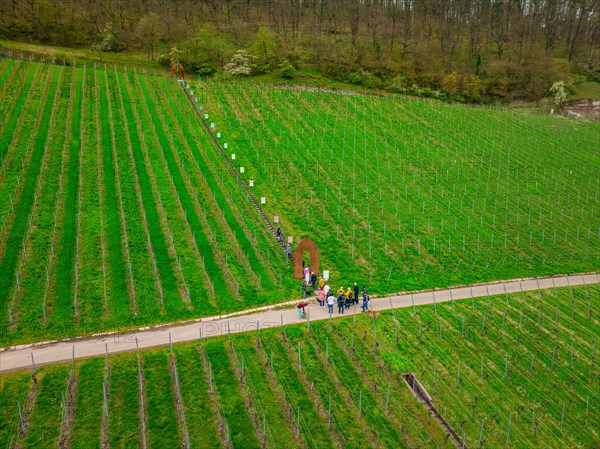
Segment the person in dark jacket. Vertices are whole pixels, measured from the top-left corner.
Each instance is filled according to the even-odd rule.
[[[342,313],[343,315],[344,311],[345,295],[342,293],[340,293],[337,298],[338,308],[338,313]]]
[[[316,289],[317,275],[313,272],[311,272],[310,279],[311,285],[314,292]]]
[[[357,283],[355,281],[354,283],[354,303],[357,304],[358,304],[359,300],[358,295],[359,297],[359,287]]]
[[[368,294],[368,292],[366,288],[364,288],[363,292],[363,296],[362,311],[365,312],[368,310],[368,305],[370,298]]]

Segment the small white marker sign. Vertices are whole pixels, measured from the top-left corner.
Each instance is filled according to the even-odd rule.
[[[227,149],[228,147],[228,143],[224,143],[224,148]]]
[[[207,114],[205,114],[205,119],[208,119],[209,117],[209,115]]]
[[[288,242],[289,244],[293,243],[293,238],[292,236],[288,236]]]
[[[244,167],[240,167],[240,173],[244,173]]]
[[[231,159],[234,160],[236,159],[236,157],[235,153],[232,153],[231,155]]]
[[[254,180],[249,180],[249,186],[252,187],[254,186]]]
[[[277,223],[279,222],[279,216],[274,216],[274,222]]]
[[[215,128],[215,123],[211,123],[210,126],[211,128]]]
[[[221,137],[221,133],[219,131],[217,134],[217,138],[220,138]]]
[[[329,270],[324,270],[323,273],[323,278],[326,282],[329,278]]]
[[[266,199],[265,197],[261,197],[261,204],[265,204],[266,203]]]

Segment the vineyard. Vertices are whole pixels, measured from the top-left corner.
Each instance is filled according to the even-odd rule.
[[[417,380],[428,392],[434,407],[453,429],[464,447],[507,447],[534,448],[593,447],[598,442],[600,425],[597,343],[599,285],[561,288],[444,303],[389,311],[373,319],[361,313],[330,321],[310,322],[160,348],[50,365],[4,374],[0,381],[0,447],[126,447],[341,448],[454,447],[447,433],[412,392]],[[412,372],[412,385],[402,375]]]
[[[571,272],[594,271],[599,267],[600,223],[599,124],[576,122],[549,116],[531,116],[486,108],[473,108],[399,97],[379,97],[231,83],[207,83],[195,88],[199,101],[211,114],[209,120],[235,157],[234,164],[244,168],[244,176],[254,181],[256,196],[266,197],[265,209],[269,216],[280,215],[283,230],[294,236],[309,236],[321,250],[321,265],[331,270],[333,276],[368,284],[374,291],[392,292],[474,282]]]
[[[0,135],[0,213],[2,217],[0,312],[1,343],[74,336],[109,328],[127,327],[217,314],[288,299],[291,280],[285,274],[287,258],[245,196],[242,186],[225,182],[223,161],[208,157],[203,148],[211,143],[188,107],[184,94],[176,84],[161,78],[118,72],[106,67],[67,67],[3,59],[0,64],[2,125]]]
[[[486,108],[470,108],[396,97],[379,97],[270,87],[237,83],[204,83],[182,87],[171,80],[107,66],[62,66],[8,59],[0,61],[0,213],[0,343],[4,345],[73,336],[220,314],[297,298],[301,292],[285,254],[247,196],[249,188],[271,221],[278,215],[283,232],[297,243],[306,236],[318,243],[322,269],[329,269],[333,282],[366,284],[376,294],[528,276],[597,270],[600,240],[599,124],[560,118],[522,115]],[[232,174],[230,163],[246,186]]]

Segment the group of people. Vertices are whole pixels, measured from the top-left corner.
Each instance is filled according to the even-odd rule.
[[[306,299],[309,283],[316,295],[320,306],[323,307],[327,304],[329,314],[334,314],[334,306],[337,301],[338,313],[343,314],[351,305],[359,303],[359,286],[355,281],[353,288],[348,287],[345,289],[341,286],[335,294],[323,278],[318,279],[318,287],[317,289],[317,276],[312,272],[309,276],[305,267],[305,276],[302,283],[303,299]],[[370,299],[366,285],[362,291],[362,312],[368,311]],[[299,318],[303,318],[305,313],[305,309],[308,304],[305,300],[296,305]]]
[[[277,227],[276,232],[276,237],[279,243],[285,251],[288,258],[292,260],[292,249],[290,244],[288,243],[286,247],[285,241],[285,237],[280,227]]]

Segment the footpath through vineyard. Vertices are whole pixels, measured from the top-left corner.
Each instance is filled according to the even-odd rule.
[[[151,328],[147,327],[121,332],[117,331],[57,341],[50,341],[0,348],[0,371],[14,370],[31,366],[89,357],[112,353],[131,351],[137,348],[148,348],[195,340],[202,338],[283,326],[300,322],[294,306],[299,301],[291,301],[284,303],[262,307],[231,314],[210,317],[185,322],[168,324]],[[375,311],[424,305],[455,301],[469,298],[488,301],[490,296],[553,288],[600,284],[600,277],[598,273],[590,274],[509,280],[490,283],[468,285],[454,288],[402,294],[371,299],[370,309]],[[309,321],[315,321],[361,313],[358,307],[347,309],[345,315],[335,313],[330,316],[326,307],[320,307],[317,302],[312,302],[306,309]]]

